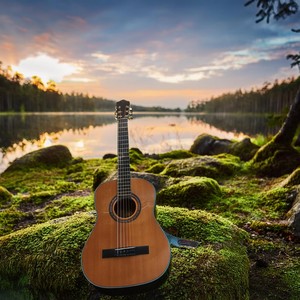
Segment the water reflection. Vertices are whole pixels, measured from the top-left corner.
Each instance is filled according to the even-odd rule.
[[[265,115],[241,114],[200,114],[198,115],[187,115],[187,118],[193,123],[202,122],[213,125],[218,128],[224,130],[228,132],[238,132],[247,135],[251,136],[255,136],[259,134],[267,136],[269,135],[273,135],[279,130],[279,126],[275,126],[271,127],[268,125],[268,121]]]
[[[80,113],[44,114],[30,114],[0,115],[0,173],[4,170],[11,161],[31,151],[44,147],[57,144],[63,144],[67,146],[74,157],[80,156],[86,158],[102,157],[106,153],[116,153],[116,143],[117,137],[116,122],[112,113]],[[261,116],[214,115],[186,114],[135,114],[134,119],[129,121],[129,130],[130,146],[139,148],[145,153],[159,153],[177,149],[188,149],[199,134],[206,133],[229,139],[240,139],[246,136],[254,136],[258,134],[266,135],[275,133],[278,129],[268,127],[265,118]]]

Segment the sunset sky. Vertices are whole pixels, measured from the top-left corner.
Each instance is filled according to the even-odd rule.
[[[207,99],[225,92],[261,86],[265,82],[299,75],[298,68],[290,69],[290,62],[285,59],[286,55],[300,51],[300,34],[291,32],[291,28],[300,28],[300,13],[285,21],[255,24],[255,6],[244,7],[244,0],[217,0],[213,1],[195,0],[68,0],[61,1],[49,0],[0,0],[0,59],[4,66],[11,65],[13,70],[22,72],[27,78],[33,75],[39,75],[45,83],[50,79],[55,81],[62,92],[81,92],[114,100],[125,98],[137,105],[175,107],[185,108],[190,100]]]

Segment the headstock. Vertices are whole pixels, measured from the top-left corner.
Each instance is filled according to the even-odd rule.
[[[116,104],[115,114],[115,118],[118,120],[124,118],[131,119],[132,117],[132,109],[130,106],[130,102],[126,100],[123,99],[123,100],[118,101]]]

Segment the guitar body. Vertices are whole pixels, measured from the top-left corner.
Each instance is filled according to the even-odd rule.
[[[135,178],[130,178],[131,194],[130,198],[122,208],[117,196],[117,181],[110,181],[102,184],[95,190],[95,204],[97,212],[97,221],[86,243],[82,252],[82,266],[83,272],[88,281],[97,287],[102,288],[104,292],[113,293],[120,291],[129,290],[136,288],[145,287],[159,281],[165,276],[170,264],[171,257],[169,243],[163,231],[155,218],[155,190],[152,184],[143,179]]]

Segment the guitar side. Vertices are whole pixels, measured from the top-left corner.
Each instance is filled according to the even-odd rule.
[[[157,221],[154,214],[155,204],[155,190],[152,184],[143,179],[135,178],[131,178],[131,191],[139,205],[136,216],[127,222],[123,222],[120,227],[119,222],[113,218],[112,211],[112,201],[115,199],[117,191],[117,181],[110,181],[102,184],[95,190],[95,202],[97,213],[97,220],[92,232],[85,245],[82,252],[82,268],[85,276],[94,286],[108,290],[129,289],[136,287],[142,287],[150,285],[164,277],[170,265],[171,256],[169,243],[163,231]],[[121,248],[119,245],[121,235]]]

